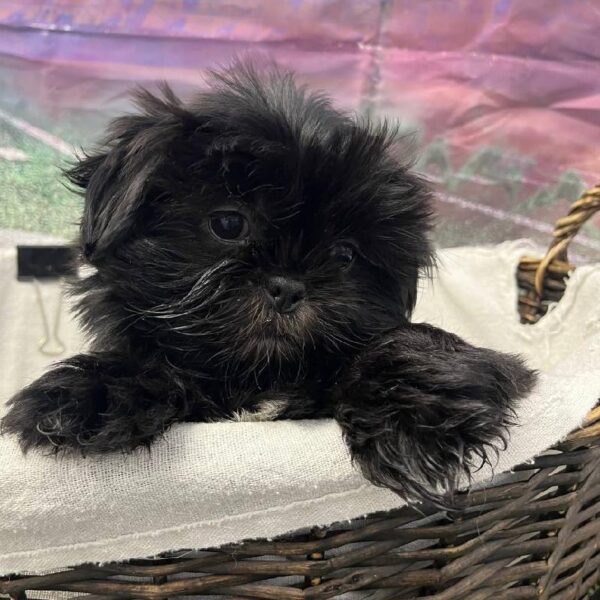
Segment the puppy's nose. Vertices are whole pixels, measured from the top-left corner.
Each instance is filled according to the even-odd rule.
[[[289,313],[294,311],[306,296],[306,288],[303,283],[293,279],[279,276],[273,276],[268,279],[266,287],[269,297],[277,311],[281,313]]]

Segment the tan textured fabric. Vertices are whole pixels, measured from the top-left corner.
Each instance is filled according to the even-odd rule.
[[[122,456],[107,456],[91,459],[46,457],[33,453],[24,458],[12,439],[0,438],[0,573],[48,570],[84,562],[97,562],[146,556],[173,549],[214,546],[247,538],[273,536],[316,524],[325,524],[399,506],[401,502],[390,492],[368,485],[352,467],[335,422],[324,420],[299,422],[187,424],[176,425],[151,452]],[[543,371],[538,388],[519,407],[520,425],[512,430],[509,448],[500,455],[495,471],[500,473],[546,449],[578,425],[600,394],[600,266],[580,268],[571,280],[564,302],[532,329],[518,324],[514,272],[519,256],[537,252],[522,241],[491,248],[445,250],[441,255],[441,269],[432,282],[425,284],[414,320],[425,320],[457,332],[472,341],[501,349],[526,353],[531,363]],[[15,282],[13,249],[0,250],[0,403],[42,371],[48,360],[36,350],[42,323],[31,284]],[[81,344],[75,327],[65,317],[61,333],[71,354]],[[58,299],[56,285],[44,288],[49,307]],[[482,470],[476,476],[479,483],[490,477],[490,470]]]

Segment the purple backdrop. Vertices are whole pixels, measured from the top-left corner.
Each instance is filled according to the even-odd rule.
[[[86,144],[99,136],[108,117],[127,108],[127,90],[134,84],[167,79],[183,94],[202,84],[202,72],[244,52],[259,52],[296,71],[302,80],[327,90],[341,106],[351,110],[370,111],[400,119],[406,128],[418,131],[423,152],[420,166],[438,185],[440,221],[437,240],[444,245],[531,236],[545,243],[552,223],[585,186],[593,184],[600,169],[600,155],[595,144],[600,137],[600,8],[592,1],[431,0],[419,2],[404,0],[93,0],[0,0],[0,228],[23,229],[70,235],[80,202],[56,183],[56,165],[68,155],[70,144]],[[585,229],[574,250],[582,257],[596,257],[600,248],[600,220]]]

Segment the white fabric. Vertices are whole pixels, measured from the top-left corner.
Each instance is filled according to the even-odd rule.
[[[114,455],[90,459],[45,457],[33,452],[24,458],[13,439],[0,438],[0,573],[49,570],[85,562],[98,562],[148,556],[167,550],[208,547],[255,537],[270,537],[317,524],[326,524],[401,506],[401,501],[391,492],[369,485],[352,467],[337,425],[329,420],[297,422],[189,424],[176,425],[148,454]],[[579,425],[600,394],[600,266],[578,268],[560,305],[533,327],[520,325],[516,313],[515,267],[521,255],[541,252],[524,242],[512,242],[496,247],[454,249],[441,252],[440,269],[431,283],[424,283],[415,321],[428,321],[458,333],[473,342],[503,350],[523,352],[542,373],[538,387],[518,408],[520,424],[512,430],[509,448],[500,455],[495,473],[503,472],[543,451]],[[32,285],[14,281],[14,250],[0,250],[0,405],[17,389],[40,374],[49,360],[36,350],[42,327]],[[82,342],[65,314],[60,332],[71,354]],[[55,286],[43,287],[51,315],[58,294]],[[475,475],[479,483],[492,475],[489,469]]]

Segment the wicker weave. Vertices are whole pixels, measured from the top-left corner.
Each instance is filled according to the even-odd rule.
[[[186,594],[231,599],[330,599],[352,590],[363,590],[366,597],[380,600],[422,598],[441,600],[527,600],[582,600],[600,575],[600,407],[591,412],[584,426],[559,445],[530,464],[519,466],[502,482],[458,497],[458,511],[450,513],[426,507],[404,509],[273,541],[242,543],[199,553],[182,551],[152,559],[96,566],[83,566],[44,576],[14,576],[0,579],[0,593],[21,600],[32,590],[32,597],[44,598],[44,591],[59,590],[89,595],[85,599],[138,598],[157,600]],[[524,321],[533,323],[547,310],[548,302],[559,300],[566,274],[572,269],[566,258],[566,247],[584,221],[600,206],[600,187],[595,187],[576,203],[567,218],[558,221],[554,241],[545,259],[524,258],[517,274],[524,290],[519,306]]]
[[[581,198],[573,204],[567,216],[558,220],[553,233],[553,239],[544,258],[523,257],[518,270],[518,280],[520,289],[519,306],[519,312],[523,323],[535,323],[547,312],[549,305],[561,299],[566,287],[565,281],[568,275],[574,268],[569,262],[567,256],[568,246],[585,222],[600,209],[600,185],[597,185],[584,193]]]

